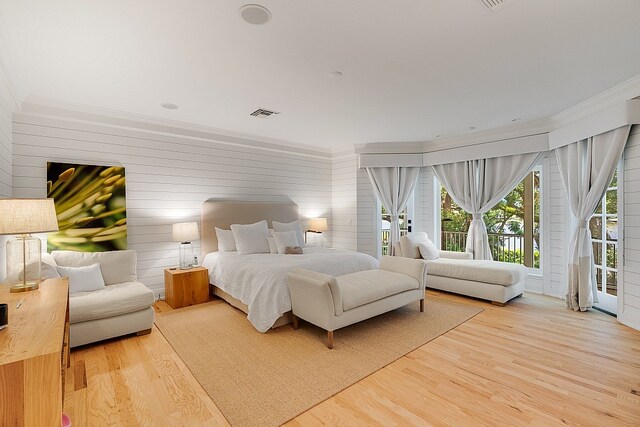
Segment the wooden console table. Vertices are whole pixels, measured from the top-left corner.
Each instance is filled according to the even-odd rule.
[[[50,279],[41,282],[38,290],[20,293],[10,293],[8,285],[0,285],[0,303],[8,303],[9,321],[8,327],[0,331],[0,426],[60,426],[64,399],[64,384],[65,372],[69,362],[68,284],[66,279]]]

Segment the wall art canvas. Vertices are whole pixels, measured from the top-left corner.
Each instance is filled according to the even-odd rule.
[[[47,241],[48,251],[57,250],[70,250],[88,252],[94,252],[127,249],[126,191],[125,168],[120,166],[102,166],[66,163],[47,162],[47,196],[54,199],[59,228],[58,232],[48,234]]]

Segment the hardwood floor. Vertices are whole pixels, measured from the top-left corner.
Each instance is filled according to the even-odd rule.
[[[325,425],[571,425],[640,425],[640,333],[618,323],[614,318],[595,311],[578,313],[565,309],[562,301],[528,294],[502,307],[471,299],[430,291],[427,298],[440,298],[482,306],[486,311],[323,402],[289,422],[288,426]],[[151,334],[110,341],[72,351],[66,386],[65,409],[75,426],[104,425],[228,425],[223,416],[156,328]],[[160,312],[171,308],[161,301],[156,307]]]

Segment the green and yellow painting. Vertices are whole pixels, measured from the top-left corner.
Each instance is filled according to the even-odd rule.
[[[59,228],[58,232],[47,234],[48,250],[70,250],[88,252],[94,252],[127,249],[127,233],[125,183],[125,169],[120,166],[102,166],[47,162],[47,196],[54,199]]]

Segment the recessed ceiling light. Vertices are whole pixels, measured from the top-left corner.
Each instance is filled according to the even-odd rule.
[[[443,136],[440,134],[439,134],[435,136],[435,138],[439,138]]]
[[[469,129],[467,130],[472,131],[476,129],[476,126],[471,126],[467,128]]]
[[[512,122],[516,122],[521,120],[521,118],[516,118],[512,119]]]
[[[239,9],[242,19],[246,22],[253,25],[261,25],[269,22],[271,18],[271,14],[269,10],[263,6],[255,4],[248,4],[243,6]]]
[[[333,71],[329,73],[329,75],[330,77],[336,79],[341,78],[343,75],[343,73],[339,71]]]
[[[161,104],[161,106],[166,109],[174,110],[179,108],[178,105],[171,103],[165,103]]]

